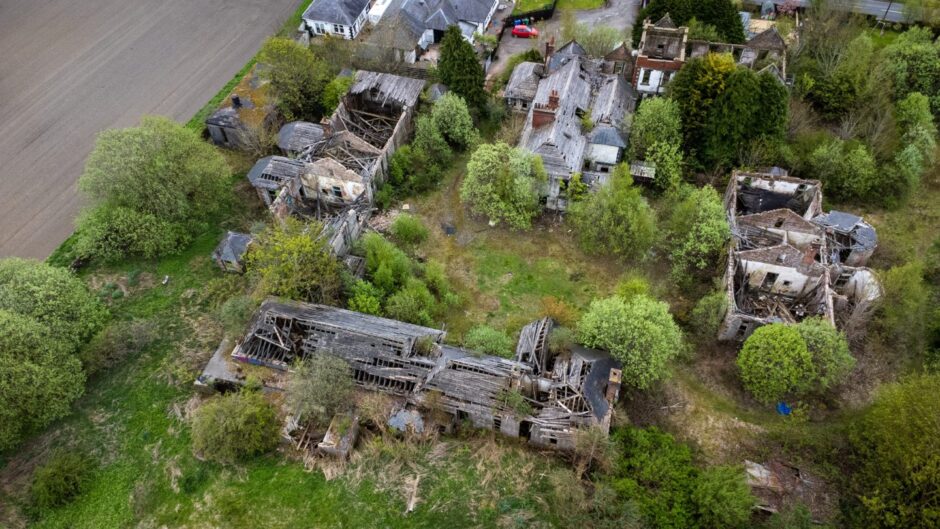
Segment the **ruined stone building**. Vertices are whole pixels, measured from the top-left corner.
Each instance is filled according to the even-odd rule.
[[[274,156],[260,159],[248,174],[249,180],[276,216],[293,215],[326,218],[351,206],[371,205],[374,191],[385,179],[390,158],[411,134],[414,110],[426,81],[383,73],[360,71],[334,113],[320,123],[294,122],[283,125],[278,136],[278,145],[287,156]]]
[[[773,26],[748,39],[744,44],[720,43],[689,39],[689,29],[684,26],[677,27],[668,14],[654,23],[647,19],[643,24],[643,32],[636,53],[632,82],[641,97],[663,94],[669,82],[688,60],[711,53],[727,53],[732,55],[738,65],[756,70],[769,72],[784,83],[786,76],[786,43]]]
[[[573,175],[578,173],[591,190],[606,184],[610,172],[622,159],[627,140],[622,126],[624,119],[635,107],[636,95],[623,75],[605,73],[605,60],[592,60],[576,41],[571,41],[555,51],[552,42],[547,44],[544,64],[522,63],[514,70],[504,94],[508,106],[515,110],[527,112],[519,146],[541,157],[549,179],[542,195],[546,209],[564,211],[568,204],[567,188]]]
[[[820,317],[846,331],[850,337],[861,330],[881,290],[873,273],[863,266],[877,244],[874,229],[858,217],[840,212],[822,213],[822,191],[820,182],[789,177],[779,170],[776,174],[734,172],[724,199],[733,238],[724,279],[728,302],[728,309],[719,333],[721,340],[744,340],[759,326],[769,323],[796,323],[810,317]]]
[[[354,381],[363,389],[385,393],[398,398],[401,404],[418,410],[433,406],[449,415],[452,425],[468,419],[475,427],[495,430],[509,436],[525,438],[534,445],[564,449],[573,449],[578,428],[596,426],[608,431],[620,385],[620,365],[606,353],[580,347],[561,353],[550,352],[548,342],[554,323],[546,317],[523,328],[514,359],[485,355],[442,343],[446,332],[328,306],[272,299],[264,302],[249,324],[247,334],[226,359],[220,350],[198,381],[204,385],[239,381],[232,374],[232,361],[262,366],[276,374],[287,372],[298,361],[316,354],[331,354],[348,361]]]

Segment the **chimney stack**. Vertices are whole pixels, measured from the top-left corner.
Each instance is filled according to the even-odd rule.
[[[555,37],[553,36],[546,41],[545,48],[545,56],[544,58],[546,66],[550,58],[553,54],[555,49]]]
[[[231,95],[232,107],[237,109],[242,107],[240,97],[236,94]]]
[[[550,94],[548,98],[548,103],[547,108],[553,111],[559,107],[559,101],[560,99],[557,90],[553,89]]]

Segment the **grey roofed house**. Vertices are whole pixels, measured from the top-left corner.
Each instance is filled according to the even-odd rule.
[[[577,41],[571,40],[560,48],[551,53],[547,62],[549,73],[552,73],[568,63],[575,57],[587,57],[587,51]]]
[[[522,62],[516,66],[512,73],[504,91],[504,97],[508,99],[530,102],[535,98],[542,75],[544,71],[544,65],[540,63],[528,62]]]
[[[318,124],[302,121],[296,121],[285,124],[281,128],[278,135],[278,145],[283,152],[290,154],[296,154],[300,152],[305,148],[318,142],[324,139],[325,135],[323,127]]]
[[[823,228],[826,232],[830,253],[829,260],[834,263],[840,263],[852,266],[863,266],[873,253],[877,246],[877,235],[875,229],[869,224],[863,221],[861,217],[848,213],[833,210],[813,218],[812,223]]]
[[[243,264],[242,259],[253,239],[252,235],[236,232],[228,231],[225,236],[212,254],[213,258],[223,271],[242,273],[243,269]]]
[[[256,190],[266,205],[270,206],[276,198],[278,193],[283,186],[303,173],[305,166],[303,162],[279,156],[268,156],[257,161],[247,175],[248,180]]]
[[[619,129],[611,125],[602,124],[594,127],[588,137],[590,143],[594,144],[611,146],[625,149],[627,146],[624,136]]]
[[[550,174],[566,176],[581,169],[586,139],[581,132],[581,122],[579,114],[586,113],[591,107],[591,84],[578,59],[569,62],[543,80],[539,85],[533,104],[544,108],[533,108],[523,132],[520,144],[530,151],[541,155],[546,171]],[[546,123],[542,122],[541,114],[551,112],[551,119]],[[552,101],[557,101],[557,108],[551,109]]]
[[[369,4],[371,0],[313,0],[303,14],[303,18],[338,24],[346,26],[353,26],[362,13]]]

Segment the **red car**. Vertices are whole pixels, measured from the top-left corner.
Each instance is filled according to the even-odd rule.
[[[513,37],[520,38],[537,38],[539,34],[538,30],[524,25],[516,25],[513,29],[511,33]]]

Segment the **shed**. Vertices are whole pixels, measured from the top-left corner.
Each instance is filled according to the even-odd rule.
[[[243,233],[228,231],[225,236],[213,252],[212,257],[221,269],[226,272],[240,273],[244,272],[244,267],[243,258],[249,246],[254,239],[251,235]]]
[[[324,139],[325,135],[324,128],[318,124],[302,121],[297,121],[288,123],[281,127],[278,136],[278,146],[288,156],[299,154],[302,150]]]
[[[279,191],[289,181],[299,177],[303,172],[306,166],[303,162],[279,156],[269,156],[259,160],[247,174],[248,180],[257,191],[265,204],[270,206],[276,198]]]

